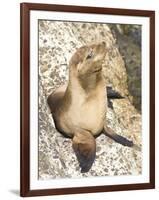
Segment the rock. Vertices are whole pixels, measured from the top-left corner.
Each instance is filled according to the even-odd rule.
[[[105,59],[103,72],[107,85],[110,85],[123,96],[126,98],[113,101],[114,110],[108,108],[107,119],[107,124],[118,133],[132,140],[139,145],[141,144],[141,115],[135,108],[131,101],[127,83],[127,73],[124,61],[117,47],[116,42],[107,24],[87,23],[59,22],[40,20],[39,25],[39,178],[44,180],[58,178],[75,178],[96,176],[129,175],[136,175],[141,174],[142,170],[141,153],[130,148],[118,144],[102,134],[96,139],[97,147],[96,158],[92,167],[88,173],[82,174],[80,171],[79,164],[73,151],[71,140],[62,136],[56,129],[47,103],[47,96],[53,91],[68,80],[68,65],[70,58],[77,48],[92,43],[97,43],[101,41],[105,41],[108,49],[107,55]]]
[[[131,96],[129,97],[134,106],[138,109],[139,112],[141,112],[141,42],[141,26],[139,25],[116,25],[114,26],[110,25],[111,29],[114,33],[115,36],[117,40],[117,44],[119,48],[119,50],[124,60],[127,73],[128,89]]]

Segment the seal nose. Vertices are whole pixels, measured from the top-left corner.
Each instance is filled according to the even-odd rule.
[[[101,44],[102,44],[105,48],[106,44],[103,40]]]

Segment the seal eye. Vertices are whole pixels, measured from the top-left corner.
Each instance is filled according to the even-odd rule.
[[[91,59],[93,55],[93,51],[92,51],[87,55],[86,59]]]

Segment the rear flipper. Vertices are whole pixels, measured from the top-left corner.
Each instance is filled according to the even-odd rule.
[[[112,89],[112,87],[108,86],[106,87],[107,93],[107,98],[110,99],[120,99],[125,98],[121,96],[120,93]]]
[[[95,140],[93,136],[90,132],[83,130],[79,130],[74,134],[73,141],[73,148],[77,157],[79,164],[81,168],[81,172],[84,173],[89,171],[95,159],[96,149],[96,144]]]
[[[112,99],[121,99],[125,98],[121,96],[120,93],[112,89],[112,87],[108,86],[106,88],[107,92],[108,106],[109,108],[113,109],[113,106]]]
[[[108,101],[108,107],[112,109],[113,109],[113,104],[111,100],[109,98]]]
[[[141,151],[141,148],[135,144],[131,141],[122,136],[119,135],[114,132],[113,130],[106,126],[104,126],[104,134],[112,139],[116,142],[122,144],[124,146],[131,147],[135,149],[136,150]]]

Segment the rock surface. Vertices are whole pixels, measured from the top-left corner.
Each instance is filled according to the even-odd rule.
[[[126,98],[118,100],[113,100],[113,110],[109,108],[107,115],[107,124],[119,134],[124,136],[134,141],[135,144],[141,145],[141,115],[135,108],[130,100],[130,96],[127,83],[127,74],[124,62],[116,45],[116,42],[107,24],[85,23],[59,22],[39,20],[39,25],[39,178],[43,180],[58,178],[75,178],[97,176],[131,175],[139,175],[142,171],[142,152],[120,145],[113,141],[109,138],[102,134],[96,139],[97,149],[95,162],[89,172],[81,174],[78,162],[72,148],[72,141],[69,139],[64,137],[56,130],[47,102],[48,95],[57,88],[68,80],[68,66],[69,60],[78,47],[92,43],[97,43],[101,41],[105,41],[108,49],[104,64],[103,71],[107,84],[112,86],[117,91]]]
[[[118,48],[124,60],[128,78],[127,80],[128,88],[129,92],[131,95],[130,99],[134,106],[141,112],[141,26],[139,25],[119,25],[113,26],[115,25],[110,25],[111,30],[112,30],[117,41]]]

